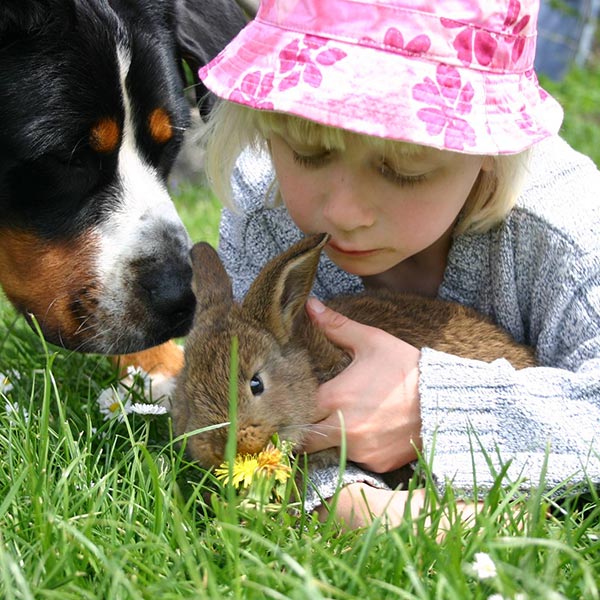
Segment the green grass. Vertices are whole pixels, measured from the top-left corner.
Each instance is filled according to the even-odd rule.
[[[178,187],[175,198],[178,211],[194,242],[202,240],[210,243],[216,247],[218,240],[218,228],[220,216],[220,205],[212,193],[207,188],[183,184]]]
[[[600,166],[600,43],[595,55],[588,68],[572,68],[562,81],[556,82],[544,77],[540,77],[540,82],[546,90],[554,96],[563,106],[565,115],[561,134],[572,146],[590,157]]]
[[[525,499],[500,475],[473,527],[467,529],[456,519],[446,538],[439,544],[420,518],[388,531],[376,525],[361,532],[342,532],[331,522],[320,525],[312,516],[285,509],[272,514],[240,508],[232,495],[194,465],[190,465],[173,438],[169,417],[127,416],[124,421],[105,421],[95,402],[101,391],[118,380],[106,358],[76,354],[46,345],[0,297],[0,373],[16,373],[13,390],[0,397],[0,404],[10,401],[14,409],[0,409],[0,597],[8,599],[173,599],[177,598],[310,599],[486,599],[497,593],[506,598],[599,599],[600,561],[600,507],[595,494],[556,506],[536,492]],[[600,162],[600,70],[573,71],[562,84],[543,83],[565,105],[567,113],[563,134],[573,145]],[[205,189],[182,186],[175,200],[194,240],[204,239],[217,244],[219,205]],[[497,577],[480,581],[470,568],[477,552],[486,552],[496,563]],[[432,504],[429,515],[434,524],[443,512],[452,514],[455,502],[450,493]]]
[[[199,469],[187,463],[179,446],[172,443],[169,417],[128,416],[123,422],[104,420],[95,403],[98,393],[116,377],[106,360],[50,349],[20,321],[14,323],[9,309],[3,316],[11,334],[2,340],[3,369],[17,369],[21,377],[8,396],[15,409],[0,413],[0,598],[112,599],[133,598],[379,599],[486,598],[497,592],[508,598],[598,598],[597,574],[600,570],[600,509],[595,496],[577,505],[566,503],[556,516],[546,516],[551,504],[537,493],[526,499],[499,475],[497,488],[490,493],[473,529],[466,529],[457,519],[441,544],[419,518],[389,532],[375,526],[365,531],[343,533],[332,523],[319,524],[309,515],[286,510],[268,514],[226,503],[229,495]],[[470,568],[477,552],[486,552],[496,563],[497,577],[480,581]],[[455,502],[450,494],[430,506],[431,519],[435,524],[443,511],[451,513]]]

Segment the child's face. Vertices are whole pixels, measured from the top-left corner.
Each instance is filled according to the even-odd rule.
[[[454,224],[481,170],[492,168],[492,159],[426,148],[395,158],[392,165],[373,148],[357,144],[342,150],[328,151],[322,147],[304,145],[290,138],[274,134],[270,138],[270,147],[283,200],[294,222],[306,234],[326,232],[333,236],[325,250],[330,258],[343,269],[360,276],[377,275],[412,257],[427,253],[429,248],[439,248],[441,238],[450,236]]]

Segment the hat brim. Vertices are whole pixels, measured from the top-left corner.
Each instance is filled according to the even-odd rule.
[[[358,133],[472,154],[491,155],[517,153],[559,131],[564,113],[558,102],[540,87],[533,70],[518,74],[493,72],[435,62],[412,53],[400,54],[365,45],[317,37],[280,28],[255,19],[211,62],[200,70],[200,77],[207,88],[220,97],[256,109],[288,113],[329,126],[342,128]]]

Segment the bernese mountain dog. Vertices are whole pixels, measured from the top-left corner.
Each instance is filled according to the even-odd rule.
[[[115,355],[136,352],[185,334],[191,325],[194,306],[189,258],[190,240],[168,194],[166,181],[189,123],[189,105],[184,96],[183,58],[192,72],[213,57],[247,22],[234,0],[2,0],[0,10],[0,283],[8,299],[25,315],[35,318],[47,340],[73,350]],[[209,110],[211,101],[196,80],[201,112]],[[150,361],[170,360],[159,355],[173,350],[167,346],[150,354]],[[172,360],[181,361],[177,351]]]

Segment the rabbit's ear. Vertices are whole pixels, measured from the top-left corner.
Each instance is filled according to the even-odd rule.
[[[233,302],[233,297],[231,281],[215,249],[206,242],[198,242],[192,248],[190,252],[193,273],[192,282],[192,288],[197,300],[196,315],[201,315],[210,308],[219,307],[228,310]]]
[[[267,327],[282,344],[290,340],[295,318],[303,308],[314,281],[321,251],[330,237],[328,234],[319,234],[305,238],[277,257],[271,260],[263,269],[250,288],[243,302],[244,312]]]

